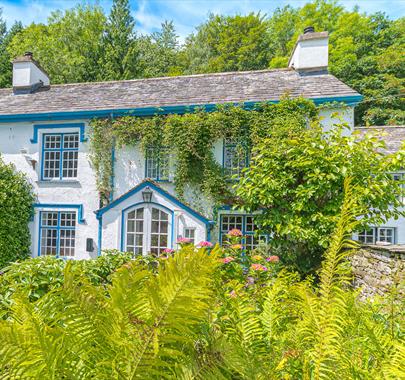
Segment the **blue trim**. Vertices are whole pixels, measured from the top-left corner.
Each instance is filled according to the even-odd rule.
[[[115,179],[115,141],[114,139],[111,149],[111,162],[112,160],[111,171],[110,183],[111,189],[110,197],[109,201],[112,202],[114,198]]]
[[[69,135],[78,134],[75,132],[70,132],[66,133],[47,133],[43,134],[42,138],[41,157],[41,171],[40,173],[42,181],[48,181],[55,180],[55,178],[44,178],[44,153],[53,151],[54,152],[60,152],[59,163],[59,180],[62,181],[66,179],[78,178],[76,177],[63,177],[63,153],[68,151],[75,152],[79,152],[79,148],[64,148],[64,136]],[[48,136],[61,136],[60,148],[45,148],[45,138]]]
[[[61,209],[77,209],[78,213],[78,224],[85,224],[85,220],[83,216],[83,205],[81,204],[50,204],[40,203],[36,203],[32,206],[35,208],[40,208]]]
[[[246,242],[245,238],[246,236],[250,236],[255,237],[255,231],[246,231],[246,219],[247,217],[251,217],[255,218],[253,214],[239,213],[235,213],[231,214],[227,213],[228,214],[220,214],[219,217],[218,239],[218,243],[222,246],[222,236],[227,234],[226,233],[222,233],[222,224],[223,216],[232,216],[236,217],[238,216],[242,217],[242,226],[241,230],[243,238],[242,241],[242,245],[245,245],[244,249],[246,249]],[[269,237],[269,235],[265,234],[267,235],[258,235],[260,236],[264,236],[266,237],[266,241],[268,241]],[[224,206],[223,210],[229,210],[228,206]]]
[[[88,119],[106,117],[118,117],[127,115],[138,116],[152,116],[158,114],[181,114],[193,112],[196,109],[203,108],[208,112],[215,111],[218,104],[201,104],[197,105],[168,106],[160,108],[156,107],[134,108],[124,108],[100,110],[84,111],[54,112],[22,114],[12,114],[0,115],[0,123],[11,122],[34,121],[84,119]],[[351,106],[355,106],[363,99],[363,95],[355,95],[351,96],[328,97],[310,98],[306,99],[311,100],[317,105],[330,102],[343,102],[347,105]],[[279,103],[279,100],[270,100],[266,102],[254,101],[231,103],[237,105],[242,104],[245,109],[253,109],[262,103],[271,103],[269,104]]]
[[[67,230],[74,231],[76,230],[76,226],[72,227],[71,226],[67,227],[67,226],[62,227],[61,224],[61,215],[62,211],[48,211],[44,210],[39,212],[39,224],[38,243],[38,247],[37,256],[41,256],[41,247],[42,229],[56,230],[56,252],[55,257],[60,257],[60,238],[61,230]],[[57,213],[57,225],[55,226],[43,226],[42,223],[42,214],[47,212],[50,212]],[[67,257],[62,257],[65,258]]]
[[[70,123],[66,124],[37,124],[33,126],[33,138],[29,141],[34,144],[38,143],[38,133],[40,129],[51,129],[72,128],[79,128],[80,130],[80,142],[86,142],[87,140],[85,137],[85,124],[83,123]],[[0,117],[0,122],[1,120],[1,115]]]
[[[160,176],[161,157],[160,152],[161,154],[161,149],[153,147],[148,147],[147,149],[146,147],[145,160],[145,165],[144,178],[149,178],[157,182],[162,183],[170,183],[169,176],[169,172],[168,174],[168,178],[166,179],[161,179]],[[156,169],[157,177],[152,177],[148,176],[148,167],[149,151],[152,150],[158,150],[156,157],[156,163],[157,167]],[[169,160],[169,156],[167,156],[168,162],[168,172],[170,171]],[[166,147],[162,147],[160,148],[167,149]]]
[[[98,246],[97,255],[99,256],[101,255],[102,247],[102,217],[98,218]]]
[[[211,221],[206,218],[195,211],[164,190],[157,186],[151,181],[145,181],[140,184],[122,196],[117,199],[106,206],[96,211],[97,218],[101,217],[104,213],[113,208],[125,200],[129,198],[143,189],[148,186],[155,191],[179,207],[186,211],[194,217],[205,224],[207,227]]]
[[[233,177],[235,176],[229,176],[226,172],[228,168],[225,167],[225,152],[226,148],[236,148],[238,144],[226,144],[225,139],[225,137],[222,141],[222,169],[223,175],[227,176],[231,181],[236,180],[238,179]],[[246,147],[243,147],[245,155],[245,168],[249,167],[250,161],[249,153],[249,149],[245,146]],[[228,169],[232,170],[232,167]]]
[[[174,211],[162,205],[155,202],[140,202],[133,204],[122,210],[121,215],[121,234],[120,250],[124,252],[124,246],[125,246],[124,242],[126,229],[125,219],[125,215],[130,211],[128,210],[133,210],[141,207],[142,206],[144,207],[150,204],[152,204],[166,211],[171,214],[172,218],[171,235],[171,241],[170,248],[174,249],[173,248],[174,242],[174,232],[175,228],[174,221]],[[144,227],[144,231],[145,233],[145,229]]]

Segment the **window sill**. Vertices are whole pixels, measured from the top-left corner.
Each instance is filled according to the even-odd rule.
[[[34,181],[39,185],[37,186],[72,186],[76,187],[80,186],[80,181],[76,180],[36,180],[38,181]]]

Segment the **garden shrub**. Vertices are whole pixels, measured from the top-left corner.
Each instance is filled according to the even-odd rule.
[[[0,156],[0,269],[9,263],[27,258],[30,254],[31,239],[28,225],[33,215],[33,209],[34,197],[31,186],[23,174],[17,171],[13,165],[4,163]]]

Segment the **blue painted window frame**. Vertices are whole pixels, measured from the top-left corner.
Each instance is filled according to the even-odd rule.
[[[149,178],[158,182],[170,182],[170,162],[169,151],[168,147],[163,147],[159,148],[157,147],[151,146],[146,148],[145,157],[145,178]],[[154,152],[157,168],[156,166],[156,170],[157,176],[148,176],[148,172],[150,168],[148,163],[151,158],[150,155],[150,151],[156,151]],[[161,162],[162,160],[161,155],[162,151],[166,151],[164,153],[167,158],[167,177],[161,177]]]
[[[53,151],[55,152],[60,151],[59,163],[60,162],[59,169],[59,181],[68,180],[73,180],[77,179],[77,175],[74,177],[63,177],[63,152],[79,152],[80,140],[80,136],[79,139],[79,144],[78,148],[63,148],[64,138],[65,135],[75,135],[79,136],[78,132],[68,132],[64,133],[44,133],[42,136],[41,159],[41,181],[49,181],[53,180],[58,179],[57,177],[52,178],[44,177],[45,152],[49,152]],[[45,140],[47,136],[60,136],[61,138],[60,148],[45,148]]]
[[[226,163],[225,156],[227,147],[228,148],[234,148],[234,149],[238,147],[238,143],[227,143],[226,139],[224,137],[222,147],[223,145],[222,154],[222,166],[223,174],[228,177],[229,180],[237,180],[240,178],[240,174],[237,178],[235,175],[230,175],[228,172],[229,168],[226,167]],[[245,164],[244,168],[248,167],[250,162],[249,151],[248,147],[244,146],[243,149],[244,149],[245,159]],[[239,171],[243,170],[243,168],[239,170]]]
[[[38,247],[38,256],[41,256],[42,240],[42,229],[52,229],[57,231],[56,240],[57,238],[56,247],[56,255],[43,255],[46,256],[51,256],[60,257],[60,238],[61,230],[71,230],[76,231],[76,226],[79,220],[79,214],[74,210],[44,210],[39,212],[39,224]],[[57,226],[42,226],[42,215],[45,213],[57,213]],[[61,226],[61,213],[75,213],[76,215],[75,222],[75,226]],[[64,258],[71,257],[75,257],[76,244],[75,245],[74,251],[72,256],[61,256]],[[76,243],[76,234],[75,232],[75,244]]]
[[[52,129],[56,129],[58,130],[68,128],[78,128],[79,130],[80,142],[85,142],[88,140],[85,136],[85,124],[83,123],[65,123],[63,124],[35,124],[33,127],[33,137],[29,140],[33,144],[37,144],[38,142],[39,131],[42,129],[48,130]]]
[[[265,238],[266,243],[269,239],[269,235],[259,234],[261,235],[256,235],[256,231],[248,231],[246,227],[247,223],[246,224],[247,217],[252,217],[254,222],[254,215],[252,214],[230,213],[222,213],[220,214],[219,223],[219,239],[218,241],[221,246],[223,245],[223,240],[222,242],[223,237],[230,231],[224,232],[222,230],[222,226],[223,218],[224,216],[229,217],[242,217],[242,226],[241,231],[243,236],[242,241],[242,245],[244,249],[245,251],[246,249],[246,244],[245,237],[247,236],[251,236],[252,238],[257,237]]]

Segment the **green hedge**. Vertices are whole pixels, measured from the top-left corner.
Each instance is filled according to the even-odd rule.
[[[32,217],[34,197],[31,186],[23,174],[17,171],[13,165],[4,163],[0,156],[0,269],[9,263],[27,258],[30,253],[30,245],[31,239],[28,224]]]

